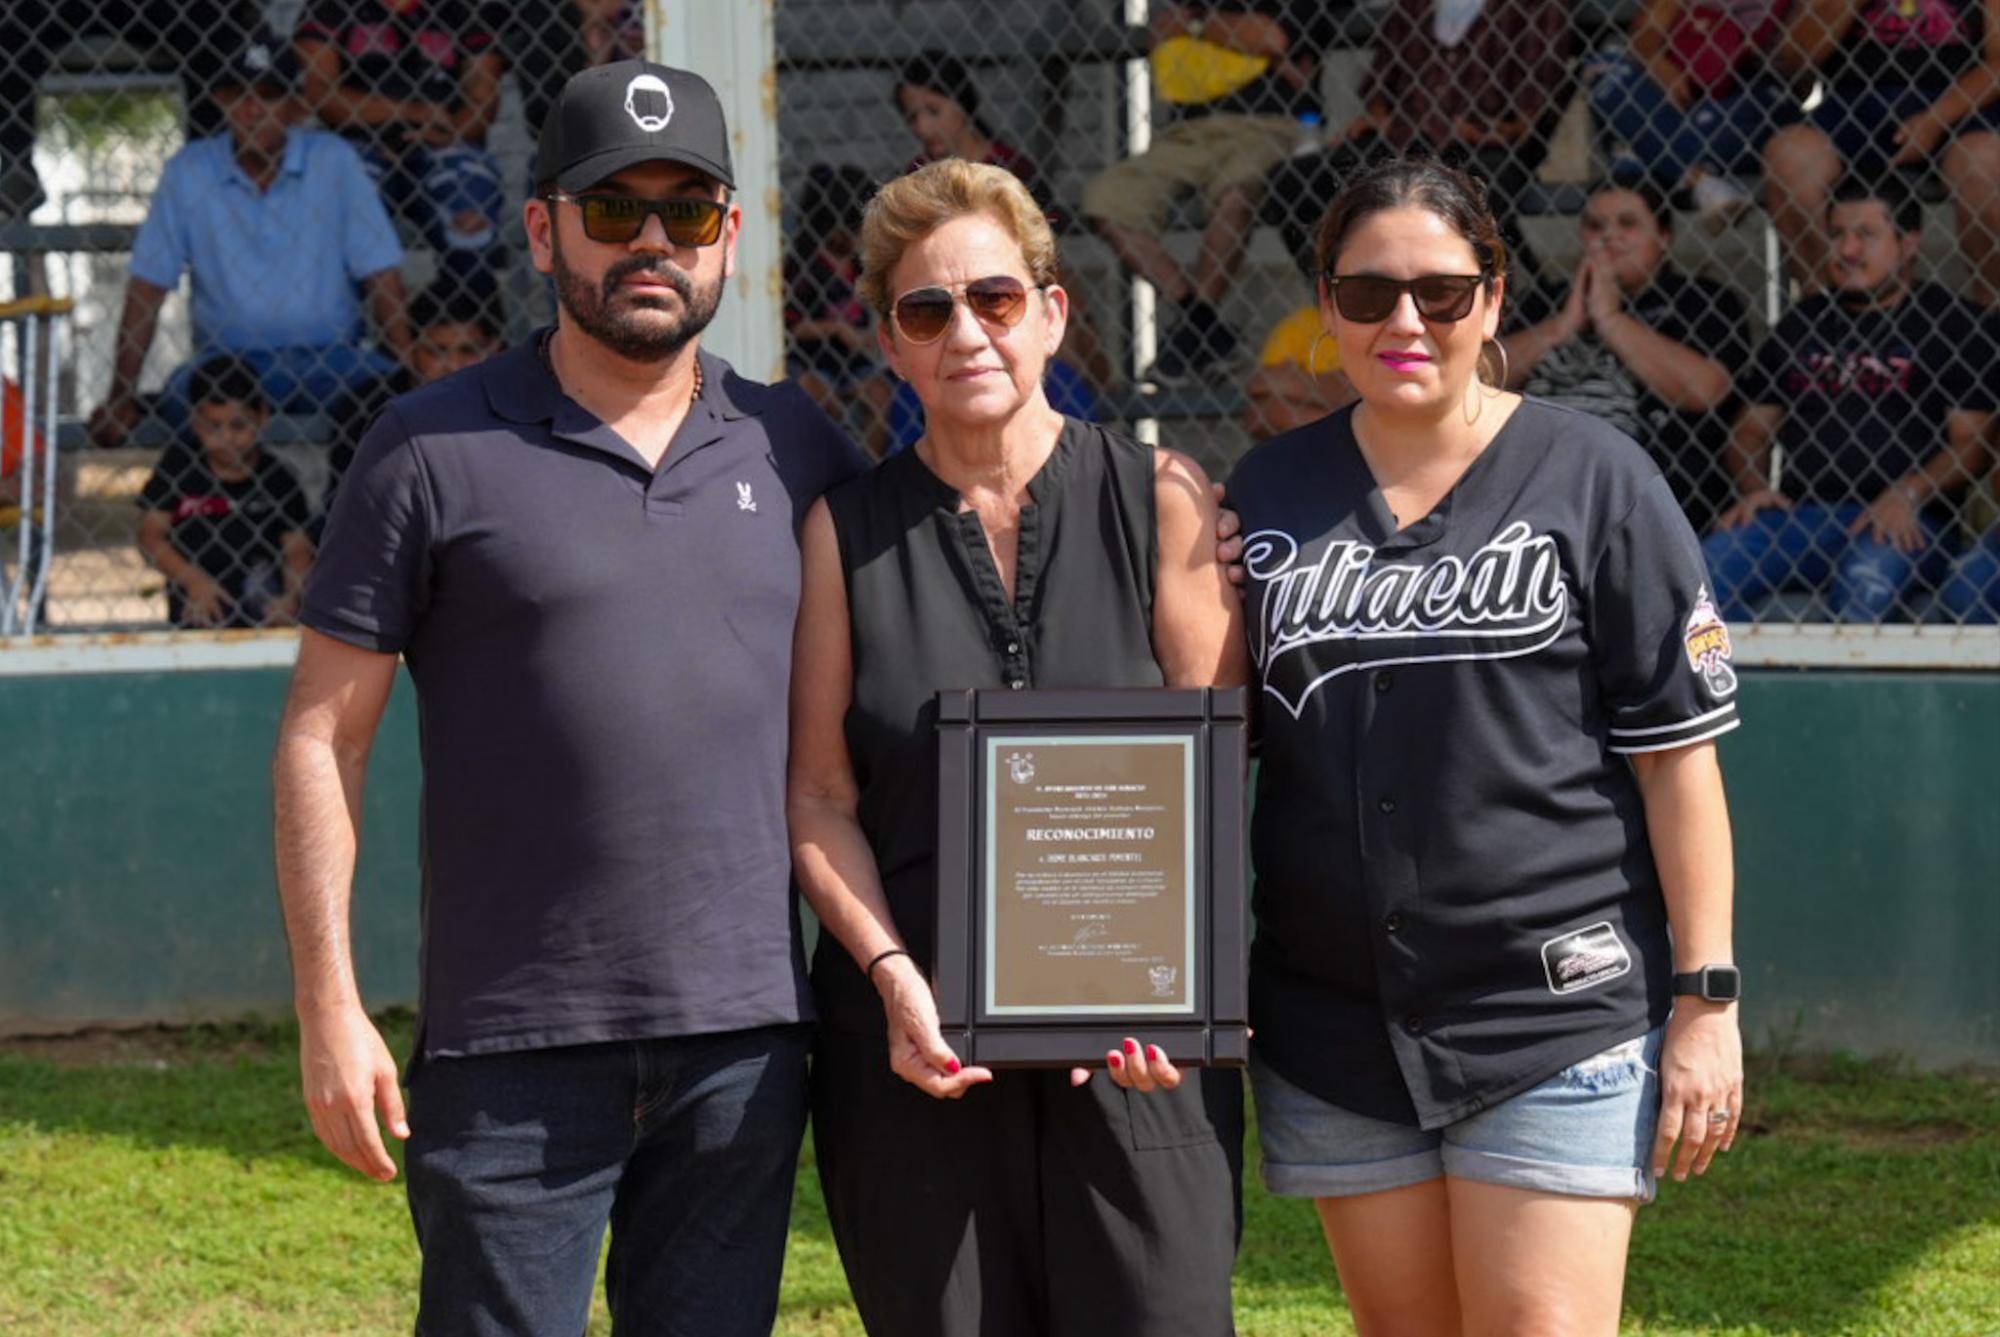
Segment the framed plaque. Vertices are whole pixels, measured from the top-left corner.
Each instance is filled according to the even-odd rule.
[[[1240,1065],[1247,1061],[1246,705],[1241,689],[1139,689],[1081,690],[972,689],[939,693],[939,883],[934,987],[944,1037],[964,1062],[990,1066],[1095,1066],[1128,1035],[1160,1046],[1177,1065]]]

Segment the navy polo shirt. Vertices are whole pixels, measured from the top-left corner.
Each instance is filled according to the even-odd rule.
[[[1640,792],[1625,755],[1692,745],[1735,728],[1737,683],[1697,542],[1659,469],[1630,438],[1590,415],[1526,399],[1430,514],[1399,530],[1354,439],[1351,408],[1265,443],[1246,455],[1227,487],[1246,533],[1250,637],[1259,686],[1262,751],[1252,839],[1257,930],[1252,957],[1251,1017],[1260,1056],[1296,1085],[1364,1115],[1434,1128],[1488,1107],[1664,1020],[1672,1002],[1669,927]]]
[[[531,343],[392,402],[363,440],[340,492],[301,612],[306,626],[360,648],[403,654],[418,694],[423,762],[421,1032],[425,1054],[463,1054],[735,1029],[810,1019],[784,812],[790,650],[800,586],[798,527],[820,493],[866,467],[858,451],[795,386],[754,384],[703,354],[704,389],[655,470],[602,421],[563,394]]]

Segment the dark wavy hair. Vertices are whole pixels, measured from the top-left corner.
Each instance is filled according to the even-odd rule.
[[[1367,218],[1382,211],[1410,207],[1423,209],[1444,221],[1468,243],[1474,253],[1489,297],[1507,272],[1508,255],[1482,179],[1436,158],[1415,155],[1394,157],[1368,165],[1349,179],[1332,201],[1317,230],[1313,261],[1319,276],[1331,275],[1349,236]]]

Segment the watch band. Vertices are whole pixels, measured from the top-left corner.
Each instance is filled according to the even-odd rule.
[[[1708,1001],[1727,1002],[1738,1001],[1741,996],[1741,973],[1737,966],[1726,964],[1709,964],[1691,972],[1675,973],[1672,978],[1673,993],[1678,996],[1694,996]]]

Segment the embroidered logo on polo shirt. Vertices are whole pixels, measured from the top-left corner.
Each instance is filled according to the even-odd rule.
[[[641,130],[650,133],[657,133],[668,127],[675,110],[672,96],[666,83],[658,77],[650,74],[639,74],[629,82],[625,93],[624,110]]]
[[[1693,608],[1685,624],[1684,643],[1690,667],[1701,675],[1705,690],[1712,699],[1720,700],[1734,695],[1739,682],[1731,664],[1732,646],[1726,625],[1721,619],[1705,585],[1699,587]]]
[[[1544,943],[1541,952],[1549,989],[1559,995],[1576,992],[1608,982],[1629,973],[1632,967],[1631,955],[1610,922],[1603,921]]]
[[[1571,599],[1554,538],[1516,520],[1468,557],[1445,556],[1426,565],[1376,561],[1372,545],[1346,540],[1330,543],[1316,561],[1302,562],[1299,542],[1281,530],[1260,530],[1245,541],[1244,566],[1262,588],[1252,647],[1267,692],[1296,718],[1321,684],[1352,670],[1421,663],[1512,658],[1536,652],[1562,636]]]
[[[757,504],[752,494],[751,485],[747,482],[738,481],[735,485],[737,492],[737,504],[739,511],[752,512],[757,512]]]

